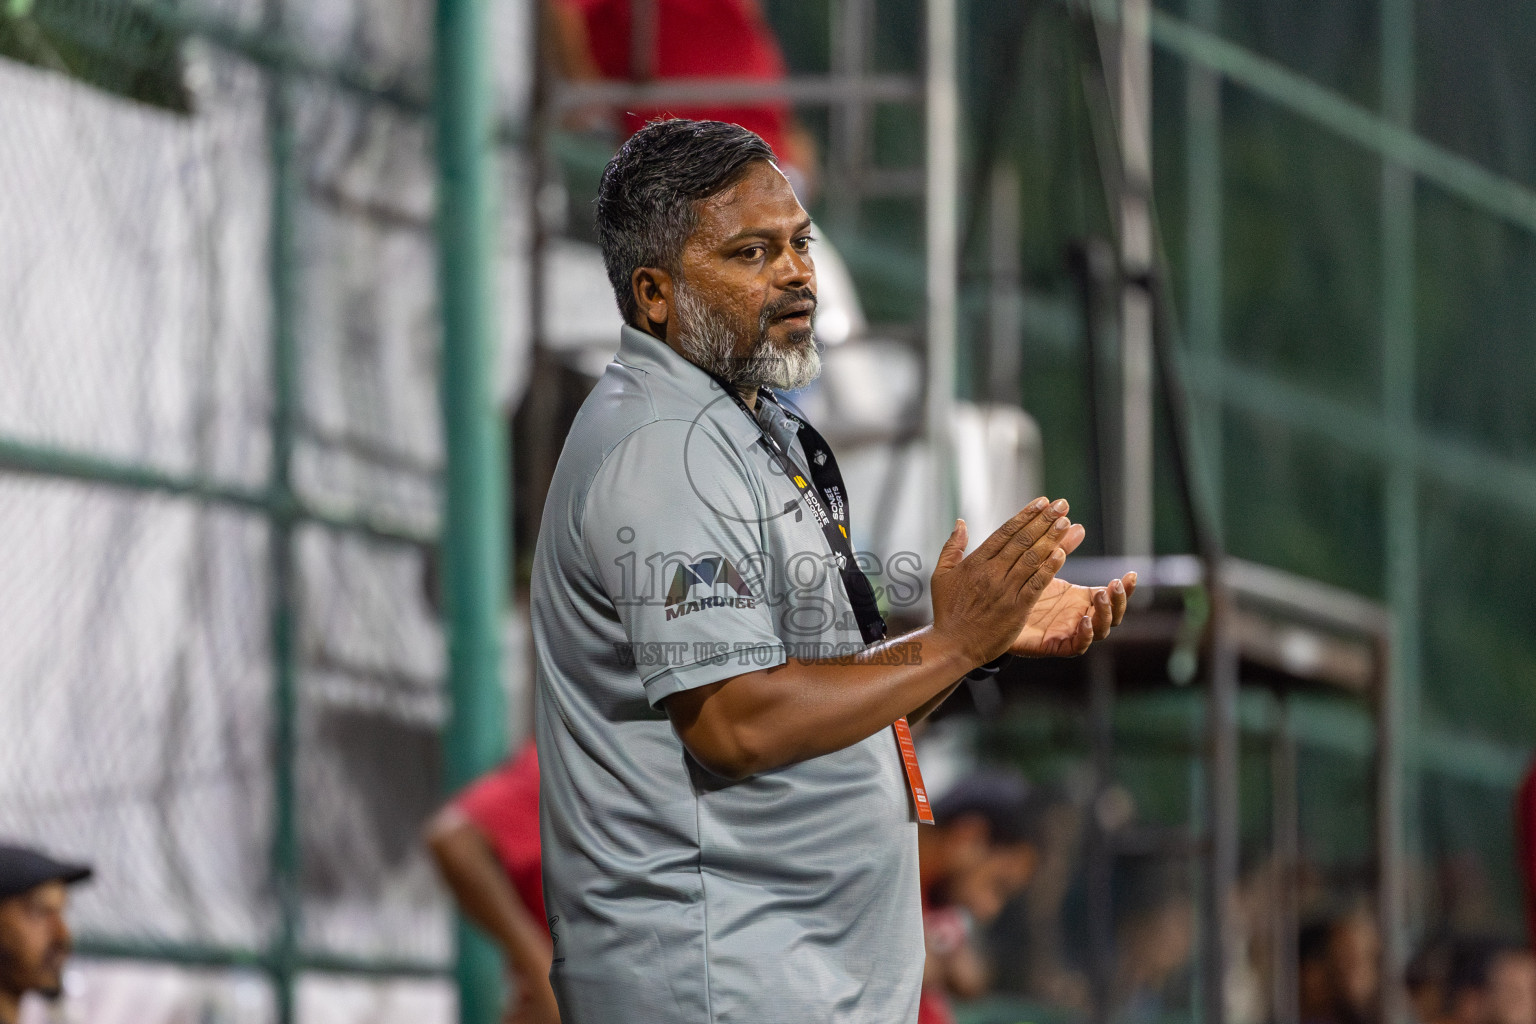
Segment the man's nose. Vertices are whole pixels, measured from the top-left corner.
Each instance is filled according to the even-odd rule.
[[[814,261],[809,253],[801,253],[789,248],[780,262],[778,284],[780,288],[787,290],[810,288],[814,291],[815,279]]]

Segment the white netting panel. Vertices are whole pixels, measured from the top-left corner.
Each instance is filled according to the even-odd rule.
[[[187,67],[197,110],[190,118],[112,96],[54,74],[0,59],[0,243],[0,311],[7,323],[0,375],[0,437],[257,485],[267,476],[269,277],[266,258],[270,193],[262,77],[247,65],[193,47]]]
[[[6,536],[25,540],[0,546],[0,718],[11,724],[0,750],[0,836],[29,840],[96,864],[97,880],[82,890],[72,923],[83,934],[251,945],[265,937],[271,917],[266,890],[272,795],[267,745],[271,683],[266,606],[267,529],[260,518],[182,500],[117,493],[79,484],[0,476],[0,521]]]
[[[299,89],[298,124],[303,202],[297,228],[303,263],[298,331],[301,349],[302,413],[295,470],[296,487],[312,502],[349,511],[369,511],[426,531],[437,528],[442,440],[437,370],[436,250],[433,229],[434,175],[430,134],[422,120],[322,88]]]
[[[361,956],[446,958],[451,947],[447,908],[421,843],[422,825],[441,799],[444,638],[429,599],[430,576],[422,553],[312,529],[303,532],[299,547],[304,615],[301,635],[302,731],[299,779],[304,860],[304,941],[307,948]]]
[[[72,922],[81,937],[261,948],[275,935],[271,543],[274,533],[260,510],[0,471],[0,715],[13,726],[0,753],[0,839],[20,839],[94,862],[98,878],[79,891]],[[272,479],[273,337],[271,70],[194,37],[180,48],[193,112],[182,115],[113,95],[58,73],[0,59],[0,248],[0,442],[262,491]],[[325,75],[292,79],[295,216],[291,226],[298,374],[292,481],[302,503],[328,513],[363,516],[430,534],[440,523],[442,457],[433,141],[427,116],[347,90]],[[294,538],[298,707],[297,808],[303,866],[301,943],[315,952],[446,961],[451,946],[447,903],[420,845],[422,822],[441,800],[444,640],[434,601],[435,573],[426,550],[301,524]],[[287,5],[286,17],[301,49],[423,99],[431,90],[431,3],[424,0],[323,0]],[[504,150],[498,286],[502,395],[518,391],[527,336],[523,168]],[[503,122],[525,105],[529,4],[494,5],[494,65]],[[272,0],[202,0],[194,13],[257,32],[271,13]],[[524,675],[515,648],[508,676]]]

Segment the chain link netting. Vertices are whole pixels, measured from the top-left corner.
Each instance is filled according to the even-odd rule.
[[[330,0],[276,8],[249,0],[214,0],[194,6],[37,0],[0,12],[0,444],[30,472],[0,474],[0,714],[11,725],[0,749],[0,835],[92,861],[97,878],[77,892],[71,923],[88,948],[263,956],[280,932],[273,849],[277,817],[273,549],[287,535],[271,514],[277,277],[290,276],[298,380],[290,477],[297,502],[333,520],[360,519],[422,539],[437,532],[442,498],[433,140],[428,112],[432,4],[415,0]],[[423,545],[303,522],[292,533],[294,590],[301,955],[446,966],[451,949],[449,908],[421,847],[421,826],[440,801],[445,653],[433,554]],[[380,987],[320,980],[298,988],[300,1019],[447,1019],[441,989],[387,998]],[[274,1003],[258,975],[182,974],[178,1006],[217,989],[218,1019],[270,1021]],[[286,90],[292,135],[291,263],[274,267],[274,94]],[[323,73],[286,77],[229,42],[231,32],[264,32],[280,13],[289,42]],[[496,60],[500,108],[515,113],[526,94],[526,66]],[[506,4],[495,15],[497,50],[519,54],[524,5]],[[129,976],[142,996],[164,978],[101,965],[95,991]],[[155,47],[121,46],[111,74],[112,36],[149,27]],[[99,467],[126,469],[134,486],[108,486],[91,478]],[[182,31],[189,22],[220,26],[220,46]],[[73,1012],[111,1013],[88,989]],[[504,258],[499,277],[518,281],[521,264]],[[380,82],[379,96],[341,80]]]
[[[268,747],[271,677],[267,624],[267,523],[255,512],[71,481],[9,476],[0,479],[0,519],[9,542],[0,547],[0,676],[10,734],[0,768],[0,831],[96,862],[101,881],[81,891],[75,926],[84,935],[259,946],[271,929],[266,890],[272,797]],[[58,74],[1,61],[0,228],[7,341],[0,355],[0,436],[31,445],[253,489],[262,487],[270,469],[268,353],[271,308],[265,259],[271,194],[262,75],[248,66],[193,53],[188,57],[197,113],[180,114],[95,90]]]

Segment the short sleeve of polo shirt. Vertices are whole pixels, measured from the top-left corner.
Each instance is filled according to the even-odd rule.
[[[705,420],[656,420],[633,431],[610,453],[592,482],[583,511],[583,537],[594,567],[614,604],[631,646],[624,654],[639,674],[647,701],[654,707],[671,694],[783,663],[787,657],[768,602],[762,522],[754,479],[739,453]]]

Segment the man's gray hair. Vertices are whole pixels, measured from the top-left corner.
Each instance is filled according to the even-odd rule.
[[[596,204],[596,227],[607,273],[625,323],[636,324],[639,311],[631,286],[635,269],[655,266],[679,276],[682,247],[697,225],[695,203],[724,191],[739,180],[754,160],[774,160],[773,151],[760,136],[739,126],[717,121],[670,119],[651,122],[630,138],[604,168]]]

